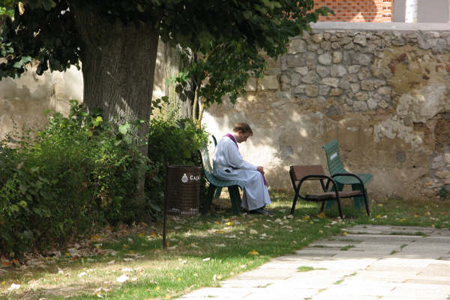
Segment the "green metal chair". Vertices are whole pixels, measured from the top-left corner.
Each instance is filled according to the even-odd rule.
[[[321,213],[324,209],[325,203],[336,202],[338,206],[340,216],[343,220],[344,217],[341,206],[341,199],[358,197],[359,196],[363,197],[368,215],[369,215],[367,196],[364,189],[344,192],[339,190],[335,181],[332,177],[325,175],[322,165],[295,165],[290,167],[290,175],[291,181],[295,194],[290,214],[294,215],[296,204],[298,199],[315,202],[321,202]],[[309,193],[305,191],[301,192],[301,186],[306,181],[319,181],[321,186],[321,191],[317,192],[317,189],[311,192],[311,186],[309,189]],[[344,175],[358,179],[356,175],[348,173]],[[362,181],[359,182],[363,185]]]
[[[211,204],[215,194],[217,190],[220,196],[220,191],[223,187],[227,187],[229,192],[233,210],[235,214],[241,214],[241,206],[240,208],[241,201],[239,187],[244,188],[241,182],[237,181],[227,181],[218,179],[212,175],[212,167],[209,153],[208,144],[203,144],[200,150],[205,175],[209,183],[209,186],[206,199],[202,210],[202,214],[206,214],[210,209]],[[214,136],[212,136],[213,140],[216,141]]]
[[[340,155],[338,142],[334,139],[322,148],[325,150],[327,161],[329,171],[336,183],[339,190],[341,192],[345,185],[350,185],[353,191],[357,190],[363,192],[367,194],[366,186],[373,178],[373,174],[355,174],[358,178],[353,177],[355,176],[347,176],[344,174],[354,174],[347,171],[343,166]],[[368,215],[370,214],[368,204],[365,203],[364,197],[360,196],[354,198],[355,207],[360,210],[364,204],[365,205]]]

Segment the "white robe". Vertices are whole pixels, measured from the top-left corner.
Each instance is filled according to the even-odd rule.
[[[213,159],[213,175],[219,179],[224,180],[237,180],[243,183],[244,189],[244,195],[241,204],[242,208],[248,211],[260,208],[271,203],[267,187],[264,183],[264,179],[261,173],[257,171],[257,167],[243,160],[238,148],[234,141],[225,136],[218,142]]]

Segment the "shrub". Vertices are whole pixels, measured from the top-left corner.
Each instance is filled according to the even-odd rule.
[[[42,249],[55,242],[62,244],[75,235],[86,232],[95,224],[129,222],[142,218],[143,207],[136,207],[141,203],[135,200],[139,175],[146,166],[147,158],[142,156],[134,133],[137,124],[124,124],[118,128],[104,122],[97,113],[88,114],[73,100],[69,117],[65,117],[58,113],[53,114],[46,129],[37,133],[35,138],[31,138],[32,132],[26,131],[20,138],[15,133],[18,143],[13,147],[9,146],[6,141],[0,141],[0,248],[6,253],[13,252],[18,253],[35,248]]]
[[[166,166],[171,165],[188,165],[201,166],[201,158],[199,152],[202,142],[207,141],[207,135],[205,131],[197,128],[190,119],[173,120],[175,119],[164,120],[161,118],[155,118],[150,123],[148,141],[149,147],[148,155],[150,160],[153,164],[154,168],[147,176],[146,187],[146,193],[149,197],[148,202],[154,218],[161,216],[162,206],[164,199]],[[203,177],[200,184],[203,188],[205,181]]]

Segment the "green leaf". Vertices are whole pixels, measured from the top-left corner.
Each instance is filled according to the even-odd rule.
[[[131,127],[132,126],[128,123],[124,124],[119,126],[119,132],[123,134],[123,135],[127,134],[127,133]]]

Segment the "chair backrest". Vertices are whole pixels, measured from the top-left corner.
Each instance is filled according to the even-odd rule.
[[[295,181],[299,181],[306,176],[311,175],[325,175],[323,167],[320,165],[297,165],[295,166],[290,166],[290,170],[291,178]],[[322,178],[316,178],[319,179],[324,179]],[[311,178],[309,179],[313,179],[315,178]]]
[[[210,158],[208,146],[206,143],[203,143],[200,149],[204,171],[207,172],[211,173],[212,171],[211,159]]]
[[[337,140],[333,139],[335,140],[330,141],[327,145],[323,146],[324,151],[325,150],[327,161],[329,171],[331,175],[333,175],[337,173],[345,173],[347,172],[344,168],[340,157],[339,148]]]

